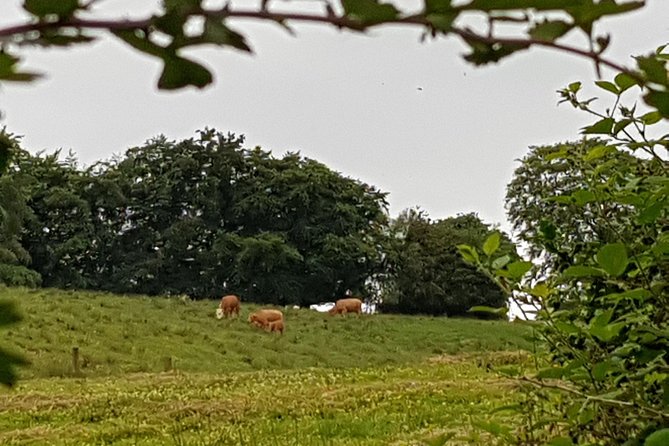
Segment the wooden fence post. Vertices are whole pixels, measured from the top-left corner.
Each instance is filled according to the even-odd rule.
[[[73,347],[72,350],[72,361],[74,373],[75,375],[79,375],[80,373],[79,358],[79,348],[77,347]]]
[[[167,372],[172,370],[173,368],[173,364],[171,356],[168,356],[164,357],[164,371]]]

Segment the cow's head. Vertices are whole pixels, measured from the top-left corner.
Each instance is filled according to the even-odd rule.
[[[217,308],[216,311],[216,318],[220,320],[221,319],[223,318],[224,314],[223,309],[221,308]]]

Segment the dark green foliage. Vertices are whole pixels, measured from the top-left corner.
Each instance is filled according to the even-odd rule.
[[[498,286],[486,275],[473,266],[465,262],[459,254],[457,246],[461,244],[468,244],[480,247],[493,231],[473,213],[431,222],[423,213],[411,210],[403,213],[392,225],[392,239],[387,255],[387,261],[392,272],[385,287],[382,310],[412,314],[419,313],[437,315],[446,314],[450,316],[467,314],[471,307],[482,305],[500,308],[506,304],[506,296]],[[501,239],[501,251],[515,259],[515,247],[505,235]]]
[[[10,286],[37,287],[41,285],[41,275],[35,271],[28,268],[22,265],[15,265],[4,263],[0,263],[0,283]]]
[[[31,260],[29,253],[20,242],[21,232],[26,221],[31,218],[32,212],[27,202],[26,195],[15,177],[4,175],[0,172],[0,284],[13,285],[36,286],[40,283],[40,275],[27,268]],[[0,159],[5,159],[3,163],[5,168],[10,166],[10,154],[16,157],[19,152],[17,140],[13,136],[2,131],[0,135]]]
[[[81,195],[87,183],[84,173],[77,168],[76,161],[71,155],[64,160],[60,160],[59,152],[44,156],[33,156],[24,151],[19,151],[14,162],[16,172],[12,173],[12,181],[21,187],[30,208],[30,214],[24,223],[22,244],[28,251],[32,259],[32,267],[40,273],[46,286],[85,288],[87,285],[85,270],[90,262],[94,241],[89,204]]]
[[[39,275],[18,264],[20,258],[24,259],[27,255],[18,242],[17,238],[21,220],[25,216],[26,210],[25,203],[18,191],[7,179],[6,172],[12,156],[17,149],[16,139],[3,129],[0,133],[0,284],[36,286],[39,282]],[[27,363],[24,358],[19,355],[6,351],[0,347],[0,384],[7,386],[13,386],[16,380],[16,367]],[[16,323],[21,319],[12,301],[4,300],[0,302],[0,328]]]
[[[348,288],[364,294],[367,280],[380,270],[382,231],[387,221],[385,193],[334,172],[322,164],[290,153],[279,159],[260,149],[244,150],[242,138],[205,129],[197,138],[174,142],[158,136],[141,147],[129,149],[124,158],[81,171],[72,158],[61,161],[57,154],[34,157],[22,151],[11,180],[27,194],[32,212],[25,225],[22,241],[47,286],[96,289],[147,294],[187,294],[197,298],[216,297],[228,292],[238,293],[247,301],[304,305],[340,297]]]

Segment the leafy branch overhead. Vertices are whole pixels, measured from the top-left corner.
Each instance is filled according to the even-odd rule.
[[[403,10],[393,4],[377,0],[334,0],[321,2],[322,12],[307,12],[282,4],[281,13],[274,9],[274,2],[266,0],[257,8],[243,8],[227,5],[217,9],[207,8],[203,0],[163,0],[160,12],[140,19],[101,19],[96,16],[95,1],[71,0],[24,0],[23,8],[29,17],[24,23],[0,28],[0,81],[29,81],[36,78],[38,74],[21,71],[18,66],[20,49],[24,45],[64,46],[88,43],[101,37],[96,31],[108,31],[137,50],[162,60],[163,69],[157,85],[162,89],[177,89],[189,86],[204,88],[214,80],[210,70],[198,62],[185,57],[180,53],[186,48],[209,44],[229,47],[246,52],[252,51],[244,35],[230,26],[231,19],[250,19],[278,24],[292,33],[292,25],[300,23],[319,23],[357,32],[388,24],[418,27],[424,30],[423,38],[442,36],[458,36],[470,48],[463,58],[476,65],[490,64],[532,46],[547,47],[585,57],[593,61],[598,71],[603,66],[622,72],[642,86],[652,82],[658,93],[647,96],[647,101],[669,117],[669,93],[666,76],[656,76],[661,67],[639,60],[637,68],[626,68],[602,56],[610,41],[609,35],[598,35],[594,30],[597,21],[606,17],[628,13],[644,6],[644,1],[588,0],[472,0],[464,4],[451,0],[425,0],[419,12]],[[582,48],[561,43],[562,38],[574,32],[581,33],[588,41]],[[487,26],[477,30],[466,26],[467,18],[482,15],[487,15]],[[516,27],[515,37],[500,33],[498,28],[502,24]]]

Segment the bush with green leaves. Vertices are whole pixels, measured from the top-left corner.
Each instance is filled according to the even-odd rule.
[[[527,385],[527,399],[517,408],[527,415],[527,423],[517,431],[518,444],[597,444],[662,445],[669,439],[669,242],[669,166],[668,157],[669,137],[662,132],[661,114],[657,109],[639,115],[628,103],[635,101],[638,90],[668,83],[666,68],[667,55],[661,47],[653,57],[639,58],[640,70],[636,78],[621,73],[612,81],[598,81],[597,85],[612,96],[613,106],[601,112],[594,108],[593,98],[581,99],[579,82],[560,91],[563,101],[597,116],[598,121],[582,132],[600,136],[604,140],[586,140],[580,143],[535,150],[524,161],[509,189],[509,200],[515,207],[512,217],[534,253],[545,253],[533,258],[539,265],[529,274],[510,274],[508,268],[494,268],[497,254],[491,251],[478,262],[509,293],[522,302],[534,302],[539,309],[538,334],[548,348],[548,361],[537,372],[518,378]],[[549,173],[548,177],[566,180],[558,188],[537,187],[536,178],[524,169]],[[463,254],[473,261],[471,247],[463,247]],[[528,263],[518,271],[530,271],[532,265]]]

